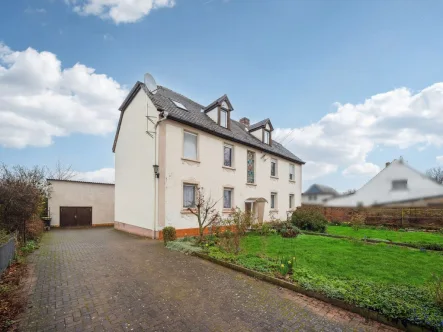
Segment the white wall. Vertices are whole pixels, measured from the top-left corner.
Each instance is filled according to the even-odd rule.
[[[206,113],[214,122],[218,123],[218,107],[215,107],[215,108],[211,110]]]
[[[223,206],[223,190],[225,186],[234,188],[234,199],[233,206],[237,206],[244,210],[244,201],[251,197],[264,197],[268,202],[265,206],[264,218],[269,221],[270,192],[278,192],[278,198],[276,218],[286,219],[286,213],[289,209],[289,193],[294,194],[295,207],[301,205],[301,166],[295,163],[295,182],[289,182],[289,162],[281,158],[272,156],[278,160],[278,171],[279,179],[270,178],[270,165],[271,155],[267,154],[262,160],[263,153],[256,149],[249,148],[240,144],[227,141],[217,137],[173,121],[168,120],[160,124],[166,126],[166,141],[167,151],[166,155],[165,226],[173,226],[178,229],[198,227],[195,216],[183,213],[182,206],[183,182],[196,183],[215,199],[219,201],[216,207],[221,211]],[[199,162],[194,162],[182,160],[183,130],[185,129],[198,134]],[[246,154],[248,149],[256,152],[256,186],[246,184],[247,176]],[[223,142],[234,145],[234,169],[223,168]]]
[[[255,130],[249,133],[251,134],[261,141],[263,140],[263,129],[261,128],[257,130]]]
[[[114,223],[114,185],[102,184],[96,184],[65,181],[57,181],[50,181],[52,190],[48,204],[50,211],[50,215],[52,218],[51,225],[56,226],[60,226],[60,207],[92,207],[92,224],[105,224]]]
[[[322,205],[326,202],[323,201],[332,197],[335,195],[329,194],[305,194],[307,195],[302,195],[302,202],[303,204]],[[312,196],[312,198],[310,201],[309,196]]]
[[[394,161],[389,166],[384,169],[354,194],[329,200],[325,205],[328,206],[351,207],[355,207],[361,204],[364,206],[370,206],[374,204],[381,204],[395,201],[399,201],[417,199],[424,197],[443,195],[443,186],[438,184],[427,177],[399,161]],[[392,190],[392,180],[408,179],[408,190]]]
[[[148,229],[153,229],[154,225],[154,175],[153,171],[154,159],[154,139],[149,136],[146,132],[148,127],[146,116],[147,103],[148,103],[149,115],[158,117],[157,110],[152,102],[147,96],[143,90],[140,90],[126,109],[122,121],[117,144],[115,151],[115,221]],[[149,130],[153,132],[154,128],[152,123],[149,123]]]

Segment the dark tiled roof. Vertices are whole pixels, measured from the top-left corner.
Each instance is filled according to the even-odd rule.
[[[277,142],[273,141],[271,146],[262,142],[247,131],[244,125],[231,119],[231,126],[230,130],[220,126],[210,119],[208,115],[203,112],[204,106],[184,96],[164,87],[159,86],[154,94],[149,91],[143,83],[139,82],[135,85],[139,88],[132,88],[131,93],[134,94],[141,88],[147,93],[157,108],[169,113],[168,118],[199,129],[209,133],[229,140],[247,145],[260,150],[268,152],[299,164],[304,164],[304,162],[287,149]],[[122,112],[116,134],[113,150],[115,150],[116,143],[118,138],[118,133],[122,119],[123,112],[132,99],[130,94],[123,103],[120,109]],[[171,101],[173,100],[180,103],[186,107],[186,110],[179,108]]]
[[[50,179],[50,178],[46,180],[49,181],[53,181],[66,182],[81,183],[92,184],[109,185],[115,185],[114,183],[98,182],[87,181],[77,180],[72,180]]]
[[[224,95],[213,102],[204,108],[205,111],[212,109],[215,106],[221,104],[225,100],[231,110],[233,110],[232,104],[230,102],[226,94]]]
[[[249,131],[252,131],[258,128],[263,127],[268,123],[270,123],[270,119],[268,118],[266,119],[265,119],[254,124],[249,127]],[[270,126],[272,127],[271,123]]]
[[[312,194],[330,194],[338,196],[339,194],[336,190],[330,187],[325,185],[313,184],[307,191],[303,193],[303,195]]]

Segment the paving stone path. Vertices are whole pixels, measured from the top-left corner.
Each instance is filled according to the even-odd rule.
[[[394,331],[387,327],[314,299],[253,279],[242,274],[197,258],[165,249],[161,242],[137,237],[108,228],[95,229],[52,230],[44,235],[40,249],[29,257],[30,271],[25,290],[28,295],[28,303],[25,312],[20,318],[19,331],[221,331]]]

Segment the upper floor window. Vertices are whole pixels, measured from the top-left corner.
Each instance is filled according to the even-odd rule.
[[[196,195],[196,190],[197,186],[194,184],[184,184],[183,187],[183,207],[186,208],[194,208],[196,205],[196,199],[195,201]]]
[[[291,181],[295,181],[295,165],[293,164],[289,164],[289,180]]]
[[[400,180],[393,180],[392,183],[392,190],[407,190],[407,179],[404,179]]]
[[[263,135],[263,140],[265,144],[270,144],[270,132],[266,130],[264,130],[263,133],[264,137]]]
[[[233,167],[233,146],[228,144],[225,144],[224,147],[224,163],[223,165],[227,167]]]
[[[220,126],[227,128],[228,126],[228,111],[221,109],[220,110]]]
[[[247,183],[252,184],[256,183],[255,182],[255,152],[249,151],[247,151]]]
[[[184,134],[183,153],[183,157],[187,159],[197,160],[197,134],[185,131]]]
[[[271,159],[271,175],[272,177],[276,177],[277,175],[277,160],[275,159]]]

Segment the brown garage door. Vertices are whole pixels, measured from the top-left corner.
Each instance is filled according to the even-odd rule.
[[[60,226],[63,227],[89,226],[93,225],[92,224],[92,207],[60,207]]]

